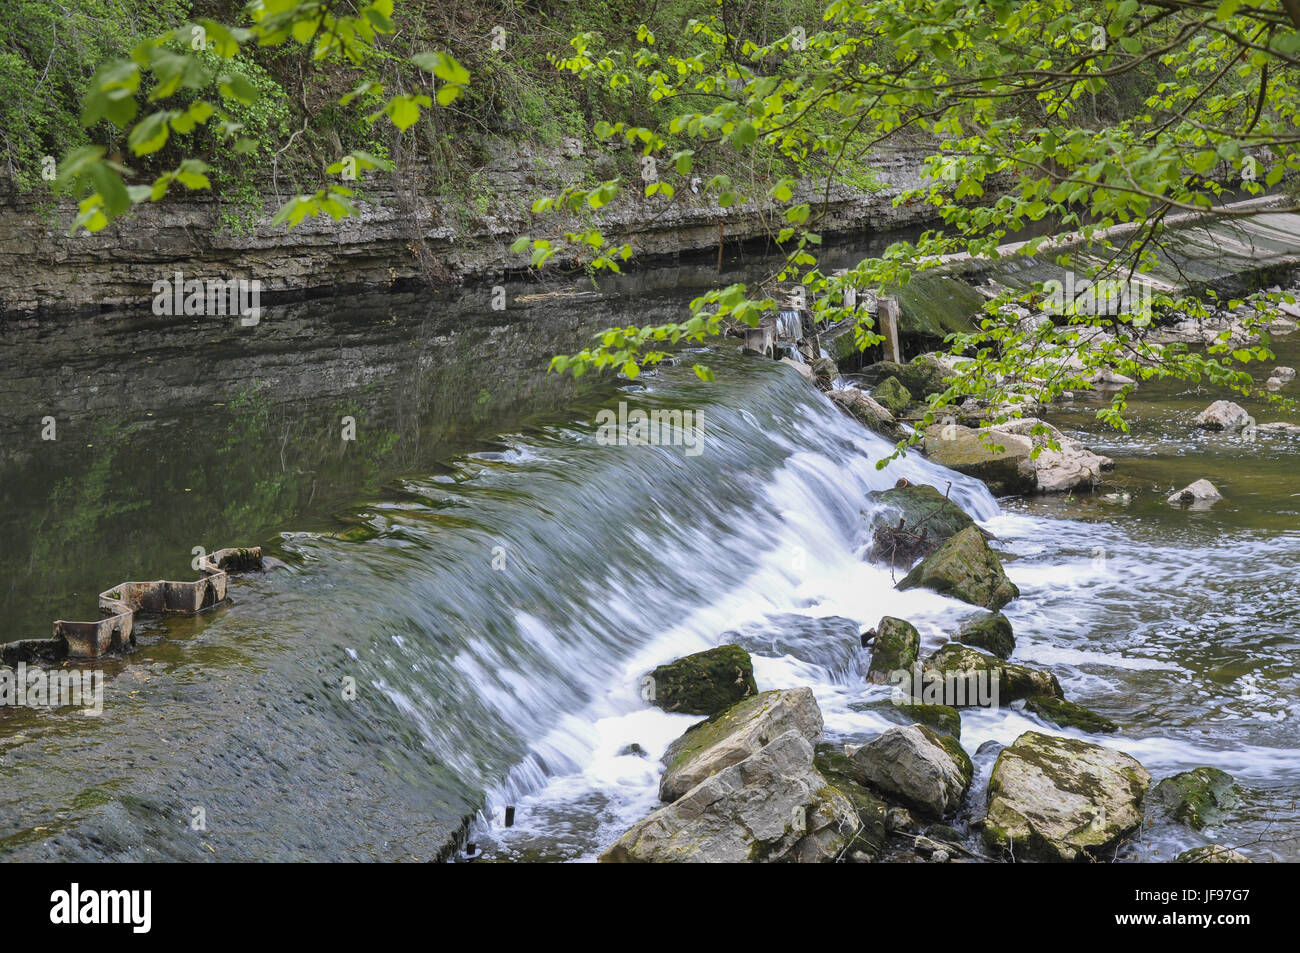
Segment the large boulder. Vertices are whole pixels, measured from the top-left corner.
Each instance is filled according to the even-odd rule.
[[[758,694],[751,661],[747,652],[738,645],[728,644],[687,656],[657,667],[649,674],[648,697],[657,706],[669,712],[697,715],[714,715],[743,699]]]
[[[898,441],[906,437],[907,433],[890,411],[857,388],[845,388],[830,391],[827,396],[844,412],[860,422],[870,430],[890,440]]]
[[[1011,702],[1036,696],[1063,698],[1063,692],[1056,677],[1048,672],[1008,662],[959,643],[948,643],[924,661],[922,675],[926,685],[943,685],[943,694],[935,696],[945,703],[959,707],[987,706],[982,701],[991,698],[991,706],[1007,705]]]
[[[868,684],[888,684],[892,672],[910,669],[917,660],[920,647],[920,637],[915,627],[905,620],[887,616],[882,618],[874,632],[871,661],[867,676]]]
[[[1140,826],[1142,819],[1141,803],[1151,781],[1148,772],[1132,756],[1083,741],[1049,736],[1028,731],[998,755],[988,786],[988,804],[982,832],[987,845],[1018,860],[1069,861],[1100,857],[1104,851]]]
[[[976,526],[970,526],[953,536],[911,570],[896,586],[900,590],[922,587],[995,611],[1000,609],[1019,595],[1019,590],[1007,577],[999,559],[989,546],[985,537]]]
[[[1004,660],[1009,658],[1013,652],[1016,644],[1011,623],[1002,612],[993,612],[963,623],[957,638],[959,642],[982,649]]]
[[[652,813],[633,827],[598,859],[603,862],[699,862],[720,863],[757,862],[832,862],[844,851],[860,826],[855,806],[814,768],[814,747],[799,729],[790,729],[780,734],[746,758],[704,779],[670,804]]]
[[[882,491],[871,491],[867,500],[881,507],[881,521],[874,529],[870,558],[903,568],[910,567],[919,557],[928,555],[958,532],[975,524],[973,519],[951,500],[933,486],[900,481],[901,485]]]
[[[822,716],[811,689],[805,688],[769,691],[744,700],[722,713],[691,727],[669,746],[663,758],[666,769],[660,784],[660,798],[665,801],[674,801],[705,779],[745,759],[788,730],[796,729],[813,745],[820,739],[823,728]]]
[[[1084,731],[1098,733],[1113,733],[1119,730],[1119,726],[1114,722],[1085,707],[1063,699],[1046,695],[1037,695],[1026,698],[1026,707],[1048,723],[1063,728],[1074,728]]]
[[[1027,438],[1038,448],[1038,455],[1032,459],[1035,471],[1036,489],[1042,493],[1069,492],[1078,489],[1090,489],[1101,480],[1102,473],[1115,467],[1113,459],[1091,452],[1080,442],[1066,436],[1053,426],[1037,418],[1024,418],[993,425],[989,429],[997,433],[1008,433]],[[1055,443],[1059,449],[1051,449],[1050,443]]]
[[[1035,492],[1038,487],[1036,462],[1031,458],[1034,447],[1030,438],[1013,433],[978,430],[953,423],[932,425],[925,433],[923,447],[926,456],[933,462],[984,481],[992,494],[1003,495]]]
[[[1225,400],[1217,400],[1195,418],[1195,425],[1206,430],[1236,433],[1248,426],[1252,418],[1246,410],[1236,403]]]
[[[1162,780],[1150,791],[1149,803],[1162,809],[1176,820],[1197,829],[1218,823],[1223,811],[1235,807],[1240,801],[1232,776],[1221,770],[1206,765]]]
[[[935,817],[943,817],[956,810],[969,788],[973,773],[973,765],[958,741],[950,736],[939,734],[922,724],[889,729],[857,750],[852,757],[858,780],[922,813]]]

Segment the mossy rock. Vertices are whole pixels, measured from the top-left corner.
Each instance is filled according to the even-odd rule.
[[[815,751],[814,766],[832,787],[848,799],[853,806],[861,826],[855,840],[853,849],[862,851],[875,860],[883,850],[887,836],[886,821],[889,805],[875,794],[855,780],[856,770],[851,759],[837,746],[825,743],[817,745]]]
[[[972,707],[972,698],[982,698],[992,693],[994,704],[1001,705],[1035,696],[1064,698],[1058,679],[1051,673],[1008,662],[959,643],[948,643],[925,661],[923,675],[928,684],[940,683],[944,686],[943,699],[959,707]],[[966,698],[952,697],[955,689],[959,696],[964,686]]]
[[[953,536],[909,572],[896,586],[901,590],[922,587],[995,611],[1000,609],[1020,594],[1018,589],[1007,577],[999,559],[989,546],[984,536],[976,526],[970,526]]]
[[[986,845],[1017,860],[1056,862],[1095,859],[1105,855],[1122,839],[1141,827],[1141,804],[1151,779],[1143,766],[1129,755],[1080,740],[1057,737],[1028,731],[998,755],[987,786],[988,804],[982,830]]]
[[[904,704],[896,706],[900,714],[911,723],[918,723],[933,729],[937,732],[960,740],[961,730],[961,713],[954,707],[944,705]]]
[[[1149,800],[1166,811],[1176,820],[1197,829],[1217,823],[1223,811],[1237,806],[1240,801],[1232,775],[1217,768],[1204,766],[1163,779],[1152,789]]]
[[[957,638],[961,643],[977,647],[1005,660],[1013,654],[1015,646],[1015,640],[1011,623],[1002,612],[995,612],[965,623],[961,628]]]
[[[684,657],[656,668],[650,673],[653,689],[653,704],[669,712],[697,715],[714,715],[744,699],[758,694],[749,654],[738,645],[728,644]]]
[[[871,661],[867,676],[868,684],[888,684],[892,672],[910,669],[917,660],[920,646],[920,637],[915,627],[905,620],[887,616],[882,618],[875,632]]]
[[[1063,699],[1047,696],[1032,696],[1026,699],[1026,707],[1051,724],[1064,728],[1076,728],[1083,731],[1098,733],[1112,733],[1119,730],[1119,726],[1114,722],[1085,707]]]
[[[921,400],[933,394],[944,392],[952,375],[946,366],[933,356],[927,354],[919,357],[911,363],[903,364],[890,361],[882,361],[872,366],[872,371],[882,378],[895,377],[914,399]]]
[[[891,375],[874,388],[871,395],[876,401],[889,410],[897,417],[901,415],[912,402],[912,394],[896,377]]]
[[[931,554],[945,541],[975,523],[970,516],[933,486],[922,484],[909,484],[867,494],[868,500],[885,508],[873,533],[872,558],[903,568],[910,567],[918,558]]]

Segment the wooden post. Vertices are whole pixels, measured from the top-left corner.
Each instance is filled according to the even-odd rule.
[[[878,331],[884,339],[882,343],[882,350],[885,359],[898,363],[902,361],[898,330],[898,321],[900,314],[900,310],[897,300],[891,297],[881,297],[878,304],[877,315]]]

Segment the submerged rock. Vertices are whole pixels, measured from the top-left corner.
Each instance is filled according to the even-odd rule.
[[[1248,856],[1234,849],[1220,845],[1212,844],[1190,849],[1179,854],[1175,859],[1174,863],[1253,863]]]
[[[657,667],[649,674],[652,703],[668,712],[697,715],[712,715],[722,711],[742,699],[759,693],[753,675],[752,663],[748,653],[738,645],[728,644],[690,655]]]
[[[956,739],[936,732],[920,724],[906,727],[891,728],[856,751],[852,757],[858,780],[889,796],[895,797],[913,809],[935,817],[943,817],[956,810],[969,788],[974,766]]]
[[[888,684],[892,672],[910,669],[917,659],[920,646],[920,637],[915,627],[905,620],[887,616],[882,618],[876,629],[872,649],[872,657],[867,676],[868,684]]]
[[[1243,430],[1252,419],[1249,413],[1239,405],[1230,401],[1220,400],[1214,402],[1204,411],[1195,418],[1195,425],[1203,429],[1233,433]]]
[[[885,507],[891,518],[875,527],[869,557],[902,568],[910,567],[919,557],[929,555],[945,541],[969,526],[975,526],[975,521],[950,499],[930,485],[909,483],[882,491],[868,493],[868,499]]]
[[[1195,509],[1207,508],[1222,497],[1216,487],[1206,479],[1199,479],[1168,497],[1167,501],[1170,505],[1185,506]]]
[[[1152,790],[1148,800],[1152,805],[1160,807],[1176,820],[1197,829],[1217,823],[1223,811],[1235,807],[1240,801],[1232,776],[1220,769],[1204,766],[1163,779]]]
[[[988,786],[988,805],[982,832],[987,845],[1018,860],[1067,861],[1096,858],[1142,824],[1141,804],[1151,777],[1132,756],[1083,741],[1049,736],[1028,731],[998,755]]]
[[[845,388],[832,391],[827,395],[839,408],[874,432],[888,439],[897,441],[907,436],[906,431],[898,423],[891,412],[857,388]]]
[[[889,376],[873,389],[872,396],[878,403],[885,407],[896,416],[901,415],[912,402],[912,393],[894,376]]]
[[[961,707],[970,707],[980,703],[973,699],[986,699],[992,694],[991,704],[996,706],[1035,696],[1064,698],[1058,679],[1051,673],[1008,662],[959,643],[948,643],[925,661],[922,674],[927,683],[945,686],[944,696],[949,703]]]
[[[768,691],[742,701],[727,710],[690,728],[669,746],[663,758],[666,769],[660,783],[660,799],[673,802],[706,778],[747,758],[780,734],[792,729],[798,730],[811,744],[820,740],[823,727],[822,715],[810,688],[799,688],[790,690]]]
[[[828,862],[836,859],[861,826],[854,805],[814,768],[814,747],[799,730],[790,728],[747,757],[710,776],[634,826],[598,859],[602,862]]]
[[[923,448],[927,457],[933,462],[984,481],[991,492],[998,496],[1037,491],[1037,466],[1032,458],[1033,444],[1029,438],[1013,433],[978,430],[953,423],[933,425],[925,433]]]
[[[896,586],[900,590],[922,587],[997,611],[1019,595],[1019,590],[1007,577],[999,560],[978,528],[970,526],[953,536],[909,572]]]
[[[962,624],[957,640],[961,643],[983,649],[1002,659],[1008,659],[1014,651],[1015,641],[1011,623],[1002,612],[993,612]]]
[[[835,616],[813,617],[792,613],[775,613],[722,634],[721,638],[728,642],[737,644],[752,654],[773,657],[789,656],[824,668],[832,679],[846,684],[858,682],[865,674],[866,656],[862,649],[858,623],[850,619]]]
[[[1044,720],[1061,728],[1076,728],[1083,731],[1099,733],[1112,733],[1119,730],[1119,726],[1114,722],[1081,705],[1059,698],[1048,696],[1031,696],[1026,701],[1026,707]]]

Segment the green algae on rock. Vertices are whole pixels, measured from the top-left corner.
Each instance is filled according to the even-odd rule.
[[[989,546],[984,536],[976,526],[970,526],[953,536],[909,572],[896,586],[900,590],[922,587],[992,610],[998,610],[1020,595],[1018,587],[1008,579],[999,559]]]
[[[758,694],[749,654],[738,645],[728,644],[683,657],[654,669],[648,676],[653,693],[650,700],[657,706],[669,712],[698,715],[715,715],[740,700]]]

